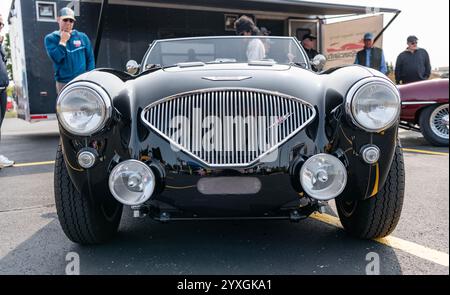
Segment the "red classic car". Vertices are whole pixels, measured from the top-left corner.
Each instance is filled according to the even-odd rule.
[[[449,146],[449,79],[435,79],[407,84],[399,86],[402,101],[401,122],[401,126],[410,129],[420,131],[427,140],[432,144],[438,146]]]

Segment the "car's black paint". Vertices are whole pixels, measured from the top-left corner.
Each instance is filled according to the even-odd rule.
[[[302,191],[297,174],[301,163],[308,157],[321,152],[336,154],[348,168],[348,184],[342,195],[349,200],[370,198],[383,186],[388,173],[397,143],[397,124],[379,134],[366,132],[353,125],[346,115],[344,105],[348,90],[359,80],[375,76],[381,77],[378,73],[359,66],[342,67],[322,74],[317,74],[301,68],[281,65],[271,66],[251,66],[244,64],[220,65],[208,65],[201,67],[160,69],[143,74],[134,79],[105,70],[94,71],[81,76],[72,82],[87,81],[97,84],[105,89],[113,102],[113,116],[104,129],[88,138],[74,137],[61,128],[61,137],[66,162],[70,176],[77,189],[94,198],[112,198],[108,186],[109,173],[117,162],[129,159],[136,159],[148,162],[161,180],[153,201],[161,206],[172,206],[195,216],[251,216],[276,215],[280,208],[297,208]],[[318,115],[312,123],[279,148],[277,161],[272,163],[259,163],[244,169],[213,169],[204,166],[185,153],[172,151],[169,143],[147,127],[141,120],[141,111],[151,103],[166,97],[184,92],[218,87],[240,87],[262,89],[285,94],[305,100],[315,106]],[[201,177],[210,176],[236,175],[255,176],[261,180],[262,188],[258,194],[249,196],[205,196],[200,194],[194,186]],[[92,147],[98,150],[100,159],[93,168],[85,170],[78,166],[76,157],[81,147]],[[375,143],[383,152],[378,163],[374,165],[365,164],[359,153],[362,146]],[[242,81],[214,82],[202,78],[206,76],[248,76],[253,78]]]

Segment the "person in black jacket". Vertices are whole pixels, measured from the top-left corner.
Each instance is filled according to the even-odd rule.
[[[7,96],[7,88],[9,84],[9,79],[6,67],[6,55],[3,49],[3,43],[4,37],[0,35],[0,138],[1,136],[1,126],[6,112]],[[14,165],[14,161],[12,161],[0,154],[0,169]],[[0,33],[4,26],[2,15],[0,13]]]
[[[302,41],[302,45],[310,61],[313,61],[314,57],[318,55],[319,53],[316,49],[315,51],[316,46],[316,42],[317,38],[315,35],[311,34],[307,34],[303,36]],[[317,72],[318,71],[313,65],[312,67],[313,71]]]
[[[396,62],[395,75],[395,79],[397,84],[405,84],[429,79],[431,72],[430,58],[426,50],[421,48],[418,48],[417,44],[418,38],[415,36],[409,36],[407,39],[407,49],[401,53],[398,57]]]

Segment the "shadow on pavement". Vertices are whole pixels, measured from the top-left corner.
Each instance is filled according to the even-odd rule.
[[[399,134],[400,140],[403,147],[404,148],[408,148],[417,149],[436,152],[441,152],[448,153],[449,151],[449,147],[437,147],[432,145],[424,138],[422,134],[418,132],[412,131],[401,130]]]
[[[354,239],[346,235],[342,230],[311,219],[295,224],[284,221],[202,222],[183,222],[164,224],[157,223],[149,219],[131,219],[131,211],[125,210],[118,236],[108,244],[97,246],[82,246],[71,243],[64,235],[55,214],[48,214],[44,217],[55,219],[6,255],[0,262],[0,274],[64,274],[66,265],[65,257],[68,252],[79,253],[81,274],[159,274],[175,275],[198,274],[203,275],[226,274],[260,275],[269,274],[365,274],[367,253],[374,252],[380,256],[380,274],[401,274],[401,269],[395,253],[392,249],[374,242]]]

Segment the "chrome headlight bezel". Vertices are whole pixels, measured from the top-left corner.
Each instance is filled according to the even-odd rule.
[[[378,77],[369,77],[371,78],[366,78],[359,81],[352,86],[347,94],[346,99],[345,107],[347,115],[351,120],[354,125],[363,130],[372,133],[376,133],[381,132],[393,126],[398,120],[400,115],[401,109],[401,100],[399,92],[397,88],[393,83],[388,80]],[[381,87],[385,87],[390,91],[391,91],[395,98],[398,106],[394,116],[383,126],[379,128],[372,128],[365,126],[362,122],[358,121],[357,116],[355,113],[354,104],[355,99],[357,99],[357,95],[363,91],[366,87],[370,87],[375,85],[380,85]]]
[[[79,136],[90,136],[98,132],[104,128],[107,122],[112,116],[112,103],[110,97],[106,91],[101,87],[91,82],[86,82],[76,82],[65,87],[58,97],[56,108],[56,112],[58,121],[66,131],[74,135]],[[65,121],[60,114],[61,104],[68,94],[78,90],[87,90],[94,94],[97,98],[100,103],[102,110],[102,118],[100,122],[93,128],[89,130],[84,130],[82,131],[76,130]]]

